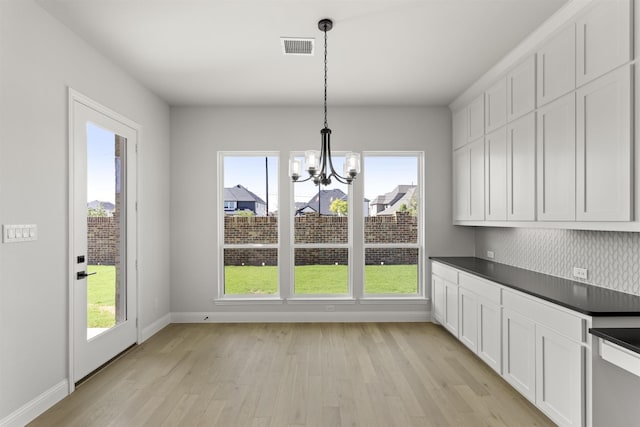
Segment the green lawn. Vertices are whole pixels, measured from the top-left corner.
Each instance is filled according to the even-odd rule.
[[[417,265],[366,265],[365,270],[365,287],[367,293],[381,294],[385,293],[394,294],[413,294],[417,293],[418,273]],[[348,290],[348,273],[347,266],[341,265],[314,265],[295,267],[296,294],[346,294]],[[225,293],[238,295],[255,294],[276,294],[278,285],[277,267],[267,266],[225,266]]]
[[[108,328],[115,325],[115,266],[95,265],[90,265],[87,272],[97,272],[97,274],[87,277],[88,318],[88,328]]]

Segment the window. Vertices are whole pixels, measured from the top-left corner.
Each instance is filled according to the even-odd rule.
[[[237,208],[237,202],[235,201],[224,201],[224,211],[226,212],[231,211],[235,211]]]
[[[276,153],[222,153],[218,156],[221,171],[219,208],[225,213],[221,217],[221,233],[224,237],[220,252],[224,268],[221,272],[220,287],[220,294],[226,296],[261,297],[278,294],[278,256],[279,252],[277,211],[278,207],[278,157]]]
[[[369,207],[364,209],[364,295],[386,295],[399,296],[422,295],[421,264],[422,244],[422,224],[423,210],[421,181],[422,153],[365,153],[363,163],[364,195]]]
[[[342,184],[334,180],[329,186],[315,186],[312,181],[292,184],[294,206],[293,225],[294,277],[293,296],[313,295],[350,295],[350,269],[349,271],[351,249],[350,216],[350,186]],[[333,163],[337,171],[343,171],[344,158],[334,154]]]

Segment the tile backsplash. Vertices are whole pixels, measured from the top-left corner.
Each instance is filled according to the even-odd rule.
[[[573,267],[588,268],[588,279],[579,281],[628,293],[640,295],[640,233],[612,232],[573,230],[504,228],[477,227],[475,233],[475,252],[477,257],[487,259],[487,251],[494,251],[494,261],[555,276],[576,280],[573,276]]]

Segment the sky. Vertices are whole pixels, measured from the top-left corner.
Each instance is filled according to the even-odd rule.
[[[379,195],[392,191],[398,185],[409,185],[418,183],[418,161],[416,157],[402,156],[367,156],[363,158],[362,173],[355,179],[364,179],[365,193],[365,198],[371,200]],[[278,210],[277,202],[277,179],[278,157],[267,157],[267,166],[264,156],[224,156],[224,186],[229,187],[241,184],[266,201],[265,167],[268,166],[269,184],[269,211]],[[307,202],[317,193],[318,189],[311,180],[304,183],[296,183],[294,189],[294,197],[296,202]],[[333,155],[333,162],[336,172],[342,174],[344,159],[344,155]],[[334,181],[331,185],[322,189],[340,188],[343,192],[347,193],[349,187]],[[288,158],[282,166],[288,169]]]
[[[91,123],[87,123],[87,202],[97,200],[105,202],[115,203],[115,151],[114,144],[116,135],[112,132],[99,127]]]

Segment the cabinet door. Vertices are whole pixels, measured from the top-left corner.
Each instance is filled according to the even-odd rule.
[[[470,188],[471,181],[470,176],[471,171],[470,152],[468,147],[463,147],[453,152],[453,186],[454,190],[453,201],[454,220],[465,220],[469,219],[470,213],[470,201],[471,197]]]
[[[507,215],[507,220],[528,221],[535,221],[535,113],[531,113],[508,125],[507,132],[508,143],[507,148],[507,200],[508,204]]]
[[[459,340],[474,352],[477,352],[478,321],[477,314],[477,298],[474,293],[460,287],[459,290],[459,302],[458,306],[459,312]]]
[[[467,143],[467,131],[466,127],[467,123],[467,112],[466,107],[462,109],[452,113],[452,127],[453,149],[457,149],[463,146]]]
[[[502,342],[503,350],[503,378],[508,382],[529,400],[535,403],[535,327],[533,321],[521,316],[516,313],[505,308],[503,311],[503,338]]]
[[[467,141],[470,142],[484,136],[484,93],[470,103],[467,109]]]
[[[575,130],[576,115],[575,100],[575,94],[571,93],[539,109],[537,121],[537,170],[538,220],[545,221],[575,221],[575,209],[576,181],[575,176],[576,145]]]
[[[584,350],[581,345],[540,325],[536,325],[536,405],[556,423],[563,426],[583,426],[583,387],[585,364]]]
[[[485,216],[486,220],[499,220],[503,221],[507,219],[507,129],[504,127],[486,136],[485,141]]]
[[[435,320],[442,324],[443,323],[444,305],[444,292],[445,292],[443,279],[440,278],[434,275],[432,278],[432,308],[433,316]]]
[[[459,313],[458,308],[458,285],[453,284],[445,281],[444,306],[445,307],[444,314],[444,325],[457,339],[458,335],[458,317]]]
[[[535,65],[535,54],[531,56],[514,68],[507,76],[507,120],[511,121],[534,110],[536,98]]]
[[[477,308],[478,341],[477,346],[477,354],[482,359],[498,373],[502,374],[502,354],[501,341],[502,343],[501,328],[500,307],[496,305],[479,298]]]
[[[484,203],[485,199],[484,190],[484,138],[468,145],[470,162],[470,200],[469,219],[474,220],[484,220]]]
[[[485,132],[490,132],[497,129],[505,124],[507,119],[507,93],[506,78],[502,78],[485,92]]]
[[[631,26],[631,0],[609,0],[608,1],[594,2],[594,6],[590,9],[577,20],[577,44],[576,55],[577,70],[576,77],[577,85],[581,85],[610,71],[632,59],[631,39],[632,35]]]
[[[575,88],[575,25],[573,24],[563,30],[542,46],[537,53],[537,95],[538,107],[562,95],[567,93]]]
[[[576,218],[580,221],[630,221],[632,210],[632,151],[631,136],[632,132],[631,117],[631,66],[625,66],[598,79],[577,90],[577,207]]]

